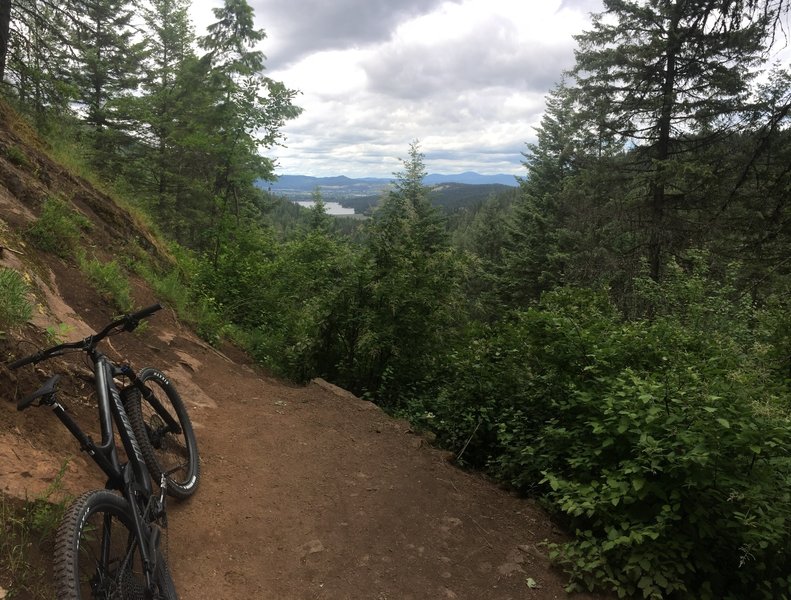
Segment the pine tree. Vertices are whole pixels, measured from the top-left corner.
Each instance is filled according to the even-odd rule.
[[[254,27],[254,13],[245,0],[226,0],[222,8],[213,9],[217,21],[208,27],[207,35],[199,39],[199,44],[208,53],[201,58],[200,67],[206,69],[206,98],[210,102],[205,108],[203,133],[208,161],[206,174],[212,179],[211,245],[216,256],[223,239],[227,237],[234,221],[238,222],[245,205],[256,202],[252,195],[255,180],[273,178],[274,165],[272,159],[262,156],[260,151],[274,146],[282,136],[281,129],[287,120],[294,118],[302,111],[292,103],[297,92],[263,75],[264,55],[254,47],[266,37],[264,31]]]
[[[439,353],[446,347],[443,342],[453,320],[462,318],[456,295],[459,285],[458,260],[451,249],[443,221],[429,202],[423,182],[425,175],[424,158],[416,141],[410,147],[408,159],[402,161],[403,170],[395,174],[394,190],[388,193],[373,219],[366,246],[367,265],[364,271],[368,278],[364,303],[360,311],[365,330],[358,336],[359,343],[356,351],[359,391],[366,391],[377,397],[380,402],[393,405],[405,400],[404,395],[415,389],[431,371]]]
[[[12,9],[12,4],[11,0],[0,0],[0,84],[5,83],[5,75],[10,38],[10,28]]]
[[[524,305],[539,298],[541,293],[563,282],[564,262],[559,244],[563,229],[570,225],[567,221],[568,213],[563,188],[580,172],[577,162],[583,158],[578,138],[579,124],[575,117],[573,96],[563,81],[547,96],[546,109],[537,131],[537,143],[529,144],[523,163],[527,170],[527,177],[519,182],[521,193],[506,227],[501,264],[497,266],[499,295],[507,305]]]
[[[616,139],[631,147],[629,164],[623,165],[636,174],[634,190],[645,231],[644,246],[652,277],[659,279],[664,252],[675,243],[673,236],[687,236],[671,213],[684,199],[689,190],[682,188],[674,175],[689,154],[715,142],[736,127],[735,120],[746,103],[753,70],[763,56],[780,4],[772,2],[723,2],[719,0],[604,0],[605,12],[594,17],[592,29],[577,37],[579,45],[575,74],[579,103],[589,109],[586,115],[591,129],[602,128]]]
[[[138,125],[138,136],[149,147],[138,179],[147,182],[148,191],[154,196],[154,213],[164,220],[168,230],[173,230],[178,219],[175,201],[176,191],[187,182],[181,180],[179,174],[184,167],[184,154],[178,146],[181,129],[186,128],[196,104],[193,99],[197,92],[185,85],[183,80],[190,65],[196,60],[192,48],[195,37],[188,16],[189,0],[150,0],[150,7],[143,11],[144,22],[150,32],[148,49],[145,56],[144,76],[141,82],[142,94],[135,104],[135,115]]]
[[[69,84],[68,67],[69,56],[68,37],[64,34],[72,22],[67,6],[56,5],[44,0],[17,0],[7,5],[10,10],[9,23],[0,23],[0,28],[8,26],[8,39],[4,61],[4,76],[8,94],[15,99],[20,109],[32,115],[36,124],[42,129],[46,127],[50,118],[71,114],[69,103],[74,91]],[[4,13],[0,19],[7,18]]]
[[[92,131],[93,161],[96,167],[105,172],[114,171],[115,158],[126,144],[124,137],[130,120],[123,101],[137,89],[144,41],[137,40],[132,23],[135,14],[130,0],[72,0],[72,11],[77,17],[72,43],[75,54],[75,63],[70,74],[76,90],[76,100],[82,107],[85,113],[85,121]]]

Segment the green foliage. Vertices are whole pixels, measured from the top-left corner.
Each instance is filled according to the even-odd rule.
[[[131,292],[129,282],[125,274],[115,261],[103,262],[98,259],[89,259],[82,254],[78,257],[81,270],[87,275],[97,290],[105,299],[109,301],[122,313],[129,313],[134,306],[131,296]]]
[[[459,321],[463,316],[458,294],[460,286],[460,262],[451,248],[443,219],[429,203],[422,182],[425,172],[422,155],[416,141],[410,146],[409,159],[402,161],[405,169],[397,174],[394,188],[377,212],[369,228],[364,252],[361,285],[351,297],[358,300],[358,318],[351,321],[354,331],[353,377],[349,383],[356,392],[368,394],[382,404],[394,408],[399,406],[429,378],[453,334],[450,323]]]
[[[28,299],[29,288],[22,275],[17,271],[0,266],[0,336],[4,335],[9,329],[25,323],[32,315],[32,307]]]
[[[15,165],[21,167],[29,168],[31,166],[28,158],[24,152],[15,146],[9,146],[4,149],[4,153],[7,159]]]
[[[175,265],[167,269],[155,269],[144,262],[134,264],[134,270],[151,285],[157,297],[166,302],[168,306],[175,310],[181,320],[193,325],[202,338],[213,344],[219,341],[227,327],[227,322],[223,320],[214,306],[211,299],[201,295],[195,284],[195,279],[200,268],[198,259],[191,252],[173,244],[170,249],[176,260]]]
[[[60,323],[56,326],[52,325],[46,328],[46,335],[49,342],[53,345],[63,343],[68,338],[73,328],[69,325],[65,323]]]
[[[691,256],[686,270],[671,262],[666,283],[659,284],[645,277],[638,286],[649,316],[625,322],[605,294],[571,288],[545,295],[538,307],[513,315],[508,322],[482,332],[452,358],[446,386],[436,396],[411,407],[423,425],[433,427],[441,441],[461,454],[461,461],[486,468],[525,492],[540,492],[564,516],[576,539],[553,548],[553,556],[570,572],[575,587],[615,589],[623,597],[774,598],[791,594],[787,565],[791,559],[791,470],[788,389],[774,379],[768,358],[776,354],[769,339],[749,325],[766,319],[779,334],[775,314],[766,316],[706,272],[704,255]]]
[[[235,325],[234,337],[250,349],[254,356],[282,375],[301,381],[325,372],[332,363],[331,352],[325,345],[333,340],[322,332],[330,327],[330,314],[335,304],[341,305],[338,288],[352,273],[353,259],[345,247],[320,230],[306,232],[303,236],[278,246],[267,231],[253,228],[237,232],[235,243],[225,245],[216,262],[202,261],[196,279],[196,287],[218,312]]]
[[[64,201],[50,197],[44,204],[40,216],[32,226],[25,231],[25,235],[38,249],[54,253],[63,258],[67,258],[73,255],[76,250],[81,237],[81,232],[89,229],[91,225],[89,220],[70,208]]]
[[[11,586],[7,590],[9,598],[21,597],[42,598],[52,597],[52,593],[46,572],[42,569],[33,566],[34,548],[40,549],[52,546],[56,530],[61,521],[67,505],[70,499],[61,493],[62,481],[68,461],[64,461],[56,477],[44,492],[23,504],[12,501],[0,494],[0,577],[0,583],[10,579]],[[52,499],[56,495],[61,497],[57,500]]]

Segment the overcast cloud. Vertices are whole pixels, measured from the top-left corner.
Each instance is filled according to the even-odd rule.
[[[526,142],[535,141],[535,130],[544,108],[544,96],[573,63],[574,35],[589,26],[589,13],[601,10],[600,0],[247,0],[256,12],[256,22],[268,35],[261,47],[267,57],[267,74],[302,92],[297,101],[305,112],[285,127],[286,148],[275,148],[279,174],[370,176],[386,177],[400,169],[399,158],[405,157],[411,140],[419,139],[429,173],[480,172],[522,174],[521,159]],[[192,14],[198,33],[214,19],[210,9],[221,1],[195,1]]]

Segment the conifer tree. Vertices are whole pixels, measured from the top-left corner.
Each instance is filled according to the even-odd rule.
[[[114,164],[114,157],[125,144],[124,136],[129,124],[129,115],[122,102],[138,88],[140,66],[145,42],[136,38],[136,33],[132,23],[135,13],[130,0],[72,0],[72,10],[76,18],[72,43],[75,56],[75,63],[70,73],[76,90],[76,100],[82,107],[85,113],[85,121],[92,130],[94,163],[101,171],[110,172]]]
[[[580,105],[593,108],[587,115],[590,126],[603,128],[620,141],[631,146],[629,169],[640,174],[642,180],[633,178],[639,216],[646,234],[642,242],[653,279],[659,279],[664,252],[674,243],[673,234],[686,235],[670,213],[680,204],[684,205],[688,190],[681,188],[673,174],[687,155],[719,140],[736,126],[735,119],[744,108],[754,68],[762,58],[778,15],[784,3],[706,0],[604,0],[605,12],[594,17],[592,29],[577,37],[579,45],[574,72]],[[595,108],[607,107],[606,114]]]
[[[578,162],[582,157],[578,136],[578,123],[575,118],[573,97],[563,81],[547,96],[545,113],[537,130],[537,143],[528,145],[524,163],[528,176],[520,181],[521,193],[506,227],[501,264],[497,265],[499,294],[506,304],[522,306],[538,298],[542,292],[562,282],[564,268],[559,241],[563,229],[569,226],[563,189],[579,172]]]
[[[0,0],[0,85],[5,81],[5,74],[10,38],[10,27],[12,8],[12,4],[11,0]]]
[[[404,395],[426,377],[443,346],[444,336],[449,333],[447,326],[452,319],[461,319],[461,313],[457,311],[458,261],[451,249],[442,219],[429,202],[423,182],[425,175],[424,157],[416,140],[410,146],[408,159],[402,161],[403,170],[395,174],[394,189],[388,193],[374,217],[366,245],[368,283],[365,303],[361,309],[365,330],[360,336],[357,350],[359,391],[367,391],[386,404],[395,404],[405,400]]]
[[[37,126],[43,129],[47,126],[49,118],[71,114],[69,103],[74,94],[69,82],[68,66],[70,50],[68,37],[64,32],[68,31],[72,22],[67,6],[55,4],[44,0],[15,0],[1,10],[10,10],[9,23],[0,23],[0,27],[8,26],[7,36],[6,55],[3,61],[6,92],[17,101],[17,107],[32,115]],[[7,16],[1,15],[3,21]]]
[[[264,55],[255,47],[265,36],[264,30],[255,28],[253,11],[245,0],[226,0],[223,7],[213,9],[217,21],[208,27],[206,36],[199,39],[200,46],[207,52],[201,59],[200,68],[206,69],[205,83],[208,105],[204,105],[204,148],[209,159],[205,164],[204,175],[209,178],[212,197],[210,244],[216,257],[222,239],[227,238],[233,222],[237,222],[245,206],[256,201],[251,195],[255,181],[273,178],[274,165],[272,160],[261,155],[260,151],[276,145],[282,136],[280,129],[287,120],[294,118],[302,111],[292,103],[297,92],[263,75]]]
[[[179,177],[184,165],[184,153],[179,149],[180,129],[188,128],[186,122],[196,107],[193,99],[197,93],[184,84],[187,68],[196,60],[193,51],[194,34],[188,18],[189,0],[150,0],[150,7],[143,11],[143,18],[150,33],[149,44],[145,57],[144,77],[141,82],[143,94],[136,104],[135,114],[140,130],[137,135],[150,147],[143,173],[139,176],[146,182],[155,199],[155,213],[164,218],[168,229],[172,231],[175,227],[176,212],[174,203],[177,190],[188,183]]]

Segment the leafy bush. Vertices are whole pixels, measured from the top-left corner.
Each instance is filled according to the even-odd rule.
[[[28,286],[21,274],[14,270],[7,268],[0,268],[0,335],[7,330],[24,323],[31,317],[32,307],[27,298]]]
[[[81,231],[89,229],[91,225],[87,219],[71,209],[61,200],[50,198],[45,203],[38,219],[25,233],[26,237],[38,248],[45,251],[54,253],[63,258],[71,256],[75,251],[81,235]]]
[[[255,358],[281,375],[297,381],[302,381],[320,374],[325,375],[336,359],[336,341],[329,331],[333,327],[332,308],[341,303],[338,295],[353,268],[352,257],[343,246],[322,232],[310,232],[285,244],[277,245],[264,230],[249,229],[238,233],[236,241],[225,246],[215,262],[204,260],[198,269],[195,285],[204,301],[211,303],[222,317],[233,323],[232,336],[247,348]]]
[[[164,301],[177,312],[181,320],[193,324],[199,335],[210,343],[217,343],[226,329],[225,325],[210,299],[200,295],[194,284],[195,275],[198,269],[198,261],[187,251],[175,245],[171,249],[176,259],[174,268],[163,270],[156,270],[144,262],[134,262],[132,268],[150,284],[159,299]]]
[[[7,159],[16,166],[28,168],[30,167],[30,162],[26,154],[19,148],[15,146],[10,146],[5,148],[4,153]]]
[[[576,534],[572,542],[552,547],[553,556],[570,572],[574,587],[614,589],[624,597],[775,598],[791,596],[791,434],[786,387],[779,385],[767,360],[773,352],[756,347],[761,314],[726,284],[711,281],[701,263],[694,261],[691,273],[674,264],[662,285],[646,280],[637,283],[652,316],[625,322],[603,293],[569,289],[546,294],[538,308],[513,315],[508,321],[478,337],[457,355],[443,391],[414,410],[469,463],[483,466],[523,491],[541,492]]]
[[[80,268],[85,272],[99,293],[112,303],[122,313],[130,312],[134,306],[128,280],[118,264],[114,261],[104,263],[96,259],[89,259],[81,255],[79,259]]]

